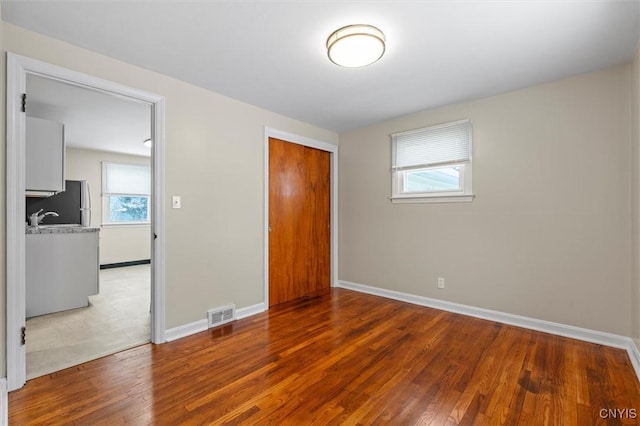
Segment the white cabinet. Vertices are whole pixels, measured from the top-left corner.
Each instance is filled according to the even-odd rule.
[[[64,129],[63,124],[48,120],[31,117],[26,117],[26,190],[53,194],[64,190],[65,179],[64,172],[65,152]]]
[[[88,296],[97,294],[99,290],[98,230],[94,228],[94,232],[50,233],[26,234],[26,317],[31,317],[71,309],[88,306]]]

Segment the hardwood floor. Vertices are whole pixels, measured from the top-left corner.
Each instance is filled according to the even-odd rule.
[[[24,388],[9,394],[10,425],[38,424],[156,424],[160,425],[191,424],[324,424],[553,425],[637,424],[640,416],[640,386],[625,351],[339,289],[334,289],[278,306],[264,313],[163,345],[146,345],[29,381]],[[601,409],[621,410],[603,419]]]

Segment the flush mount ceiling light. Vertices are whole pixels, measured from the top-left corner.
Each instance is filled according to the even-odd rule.
[[[358,24],[346,26],[337,30],[329,36],[326,43],[329,59],[336,64],[345,67],[359,67],[368,65],[375,62],[381,58],[385,51],[385,37],[381,30],[371,25]]]
[[[143,145],[148,148],[151,148],[152,144],[152,143],[151,139],[146,139],[145,141],[144,139]]]

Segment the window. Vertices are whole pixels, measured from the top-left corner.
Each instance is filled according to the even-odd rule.
[[[392,202],[399,203],[418,202],[469,201],[473,200],[471,176],[471,155],[472,129],[470,120],[463,120],[400,133],[392,134]]]
[[[102,225],[127,224],[148,224],[150,220],[150,186],[151,179],[150,166],[144,165],[137,165],[102,162]]]

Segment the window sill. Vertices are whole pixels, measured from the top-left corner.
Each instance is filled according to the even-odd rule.
[[[399,204],[416,203],[449,203],[468,202],[472,202],[475,196],[476,195],[450,195],[448,196],[406,196],[390,197],[391,202]]]
[[[145,227],[150,226],[150,222],[123,222],[121,223],[104,223],[100,225],[103,227]]]

